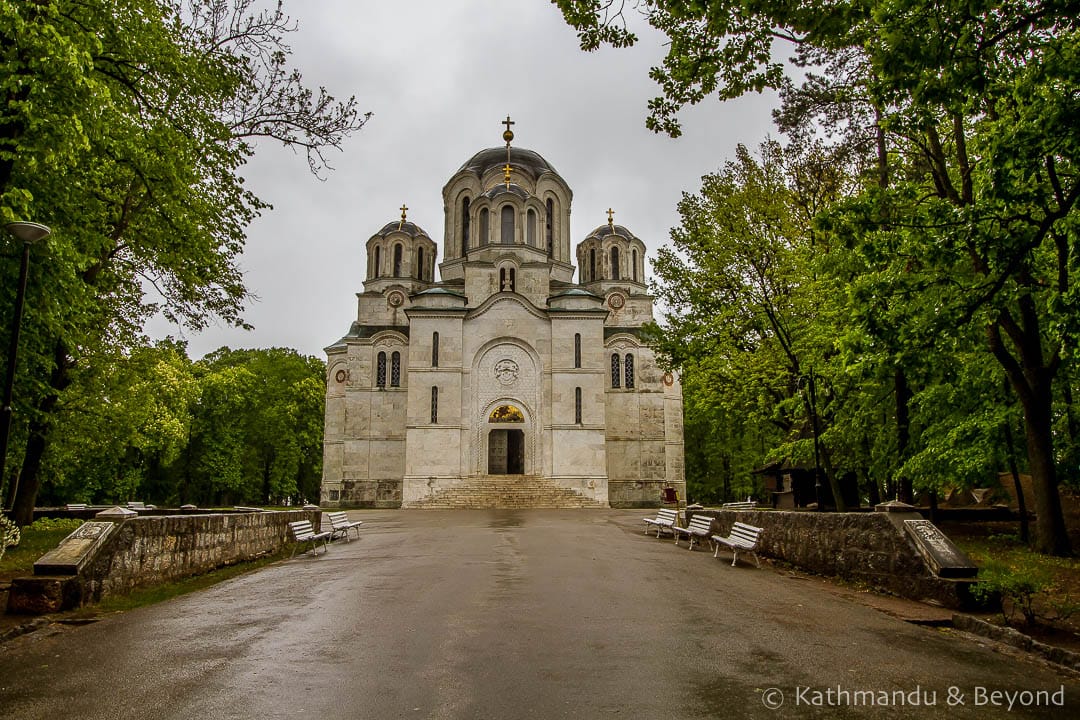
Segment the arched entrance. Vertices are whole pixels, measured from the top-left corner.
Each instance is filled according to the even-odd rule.
[[[524,424],[524,416],[520,409],[513,405],[506,404],[496,407],[489,416],[487,473],[491,475],[506,475],[525,474],[525,433],[521,428],[514,425]]]

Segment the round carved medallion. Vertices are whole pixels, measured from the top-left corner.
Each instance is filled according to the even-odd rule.
[[[340,383],[345,382],[347,375],[346,371],[344,369],[340,369],[336,372],[335,377],[336,381]]]
[[[515,361],[508,359],[504,359],[496,363],[493,370],[496,379],[503,385],[513,385],[517,380],[519,372],[519,366]]]
[[[619,293],[612,293],[608,299],[608,305],[613,309],[618,310],[625,306],[625,298]]]
[[[674,378],[672,373],[668,372],[663,375],[663,382],[665,386],[671,387],[674,382]]]
[[[400,291],[395,291],[390,293],[387,297],[387,301],[390,306],[395,308],[401,306],[404,302],[404,296]]]

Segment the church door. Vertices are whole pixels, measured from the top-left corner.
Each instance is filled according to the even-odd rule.
[[[524,474],[524,432],[521,430],[507,430],[507,474]]]
[[[520,430],[493,429],[489,432],[488,441],[488,475],[524,474],[524,449],[525,445],[524,432]]]

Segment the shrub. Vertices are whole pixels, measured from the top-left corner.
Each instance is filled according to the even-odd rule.
[[[1043,570],[1030,567],[1015,568],[996,561],[989,561],[980,570],[980,580],[972,587],[972,593],[975,598],[983,602],[989,602],[996,597],[1000,598],[1001,610],[1005,624],[1010,624],[1019,611],[1027,624],[1034,624],[1037,619],[1035,604],[1036,597],[1050,588],[1050,576]]]
[[[0,558],[2,558],[8,547],[14,547],[18,545],[21,538],[21,534],[18,526],[10,519],[5,516],[0,516]]]

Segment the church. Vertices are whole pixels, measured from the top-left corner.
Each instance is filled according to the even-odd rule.
[[[641,338],[641,326],[653,320],[652,297],[647,293],[644,243],[609,214],[606,222],[587,234],[572,250],[570,232],[572,190],[553,165],[536,152],[514,146],[509,116],[501,145],[480,151],[464,162],[442,189],[445,214],[441,263],[438,244],[401,209],[401,217],[384,225],[367,240],[367,276],[358,297],[357,318],[345,336],[328,347],[323,476],[320,499],[322,507],[417,508],[517,507],[655,507],[670,490],[685,498],[681,386],[676,373],[664,371]]]

